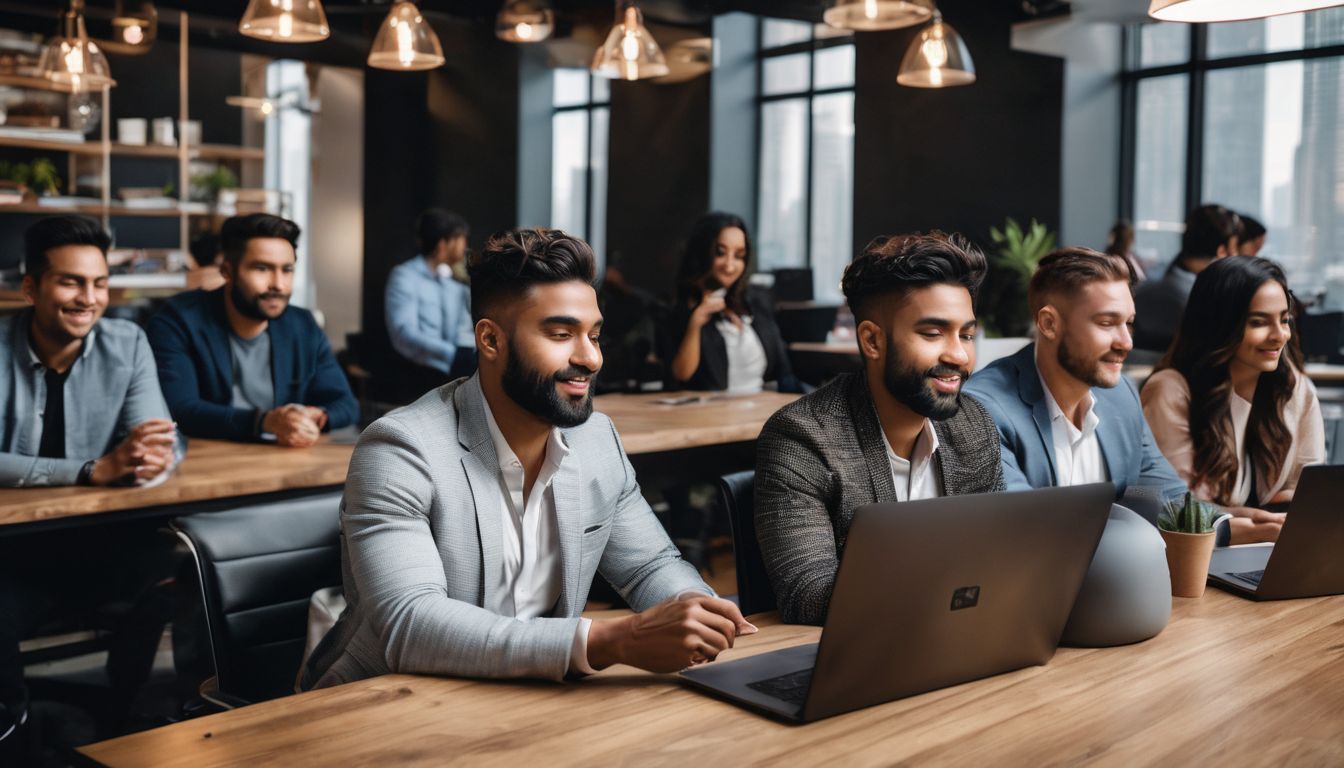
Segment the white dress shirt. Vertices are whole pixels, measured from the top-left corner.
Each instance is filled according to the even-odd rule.
[[[1055,457],[1056,485],[1061,487],[1103,482],[1110,480],[1097,434],[1100,421],[1095,412],[1095,400],[1089,391],[1083,406],[1086,410],[1081,430],[1063,413],[1042,376],[1041,381],[1051,422],[1052,439]]]
[[[716,328],[724,339],[728,364],[728,381],[727,392],[731,394],[749,394],[762,391],[764,385],[764,378],[768,362],[762,342],[753,328],[751,316],[740,316],[741,326],[736,325],[728,319],[721,319],[716,322]]]
[[[524,501],[524,468],[502,434],[487,402],[483,402],[487,423],[497,455],[501,488],[502,554],[500,572],[484,574],[484,578],[494,583],[493,598],[482,607],[495,613],[523,621],[550,614],[559,599],[563,580],[559,535],[552,480],[562,461],[570,450],[558,429],[552,428],[541,469]],[[590,674],[594,671],[587,661],[587,640],[592,620],[581,619],[571,648],[570,669]]]
[[[917,438],[909,460],[900,457],[893,450],[883,430],[880,430],[891,468],[897,498],[900,502],[941,497],[943,493],[938,455],[939,441],[932,422],[926,418],[920,434]]]

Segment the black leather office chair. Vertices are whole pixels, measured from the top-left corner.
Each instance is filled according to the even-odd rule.
[[[253,505],[217,512],[207,512],[175,519],[170,526],[190,549],[196,561],[216,677],[202,686],[201,697],[227,709],[292,693],[306,639],[309,599],[315,590],[342,585],[338,514],[340,492]]]
[[[739,606],[744,615],[776,609],[776,598],[766,570],[757,540],[754,522],[754,471],[745,471],[720,477],[721,502],[729,517],[733,539]]]

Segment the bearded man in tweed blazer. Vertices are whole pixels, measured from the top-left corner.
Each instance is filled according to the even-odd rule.
[[[842,376],[780,410],[766,424],[758,440],[754,524],[782,618],[789,623],[824,624],[840,558],[855,509],[861,505],[1003,490],[1003,479],[996,426],[980,403],[960,392],[974,365],[974,299],[987,267],[984,256],[962,238],[935,232],[925,235],[879,237],[845,271],[842,288],[855,319],[863,372]]]
[[[391,672],[480,677],[559,678],[622,663],[664,673],[712,659],[742,633],[755,632],[732,602],[716,597],[674,547],[644,499],[610,419],[592,411],[592,385],[603,359],[598,342],[602,321],[594,290],[595,262],[589,245],[560,231],[522,230],[494,235],[469,265],[479,367],[477,375],[445,385],[372,424],[361,436],[351,462],[341,512],[343,579],[348,608],[315,650],[300,682],[306,690]],[[600,573],[638,613],[620,618],[590,620],[580,616],[594,575]]]

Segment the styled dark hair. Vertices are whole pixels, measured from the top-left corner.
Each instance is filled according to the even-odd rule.
[[[54,249],[70,245],[84,245],[98,248],[105,258],[111,245],[111,237],[94,219],[76,215],[63,215],[44,218],[29,226],[24,234],[25,247],[24,256],[24,274],[39,282],[49,267],[48,252]]]
[[[1132,224],[1127,220],[1121,219],[1116,221],[1108,232],[1105,253],[1120,256],[1128,259],[1129,255],[1133,248],[1135,234]]]
[[[470,231],[467,221],[457,213],[437,208],[430,208],[422,212],[417,220],[416,227],[418,247],[422,256],[434,249],[441,240],[452,239],[460,235],[466,237]]]
[[[1192,487],[1206,485],[1213,493],[1215,502],[1225,500],[1233,494],[1240,459],[1237,455],[1229,404],[1232,388],[1228,366],[1242,340],[1253,296],[1266,283],[1272,280],[1282,287],[1287,298],[1290,316],[1296,316],[1298,305],[1280,265],[1267,259],[1234,257],[1218,260],[1198,274],[1171,347],[1156,369],[1173,368],[1183,375],[1190,389],[1189,429],[1194,448]],[[1292,335],[1277,369],[1259,375],[1246,432],[1246,446],[1254,468],[1263,478],[1274,479],[1283,468],[1292,437],[1282,418],[1283,407],[1292,396],[1303,360],[1296,332]]]
[[[1241,213],[1240,218],[1241,228],[1239,242],[1244,243],[1266,235],[1266,229],[1264,225],[1256,219]]]
[[[1224,206],[1213,204],[1206,204],[1192,210],[1187,217],[1181,246],[1180,258],[1214,259],[1218,250],[1241,232],[1241,220],[1237,214]]]
[[[488,239],[481,251],[468,258],[473,322],[491,316],[502,301],[519,298],[535,285],[577,281],[592,285],[596,282],[596,261],[590,246],[583,240],[559,230],[519,229],[495,233]]]
[[[221,245],[225,258],[230,265],[236,268],[239,264],[249,241],[258,238],[281,238],[286,240],[296,249],[301,232],[300,228],[295,222],[263,212],[244,215],[230,217],[223,222],[220,233]]]
[[[987,269],[987,262],[982,252],[961,236],[934,230],[928,233],[882,236],[873,239],[845,269],[841,285],[842,291],[853,314],[860,320],[868,319],[875,300],[890,297],[900,298],[914,290],[940,284],[959,285],[967,289],[974,303]]]
[[[1134,274],[1129,259],[1119,255],[1099,252],[1085,247],[1065,247],[1053,251],[1040,259],[1028,286],[1028,305],[1033,318],[1046,303],[1050,295],[1058,293],[1073,294],[1090,283],[1097,282],[1123,281],[1130,284],[1134,283]]]
[[[711,288],[708,282],[714,259],[717,238],[723,230],[735,227],[743,232],[746,242],[747,251],[745,267],[741,276],[730,286],[716,286],[726,289],[725,302],[728,309],[739,315],[749,314],[746,298],[746,292],[753,253],[750,233],[743,219],[735,214],[722,212],[711,212],[703,215],[696,221],[687,240],[677,279],[677,303],[693,308],[702,301],[704,290]]]

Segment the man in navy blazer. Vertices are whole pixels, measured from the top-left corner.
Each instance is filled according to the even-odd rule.
[[[314,444],[323,429],[344,427],[355,422],[359,407],[321,329],[307,310],[289,306],[299,230],[295,223],[269,214],[251,214],[227,219],[220,230],[225,259],[220,268],[226,284],[216,291],[191,291],[169,299],[148,325],[148,336],[157,362],[159,378],[170,411],[180,428],[190,436],[241,441],[273,439],[281,445],[303,447]]]
[[[1083,248],[1063,248],[1044,257],[1031,281],[1028,299],[1037,330],[1037,342],[973,375],[965,389],[985,406],[999,429],[1005,486],[1011,490],[1112,481],[1119,499],[1131,485],[1154,487],[1165,500],[1183,496],[1187,489],[1159,450],[1143,414],[1136,387],[1122,375],[1122,365],[1132,346],[1133,304],[1130,269],[1123,259]]]

